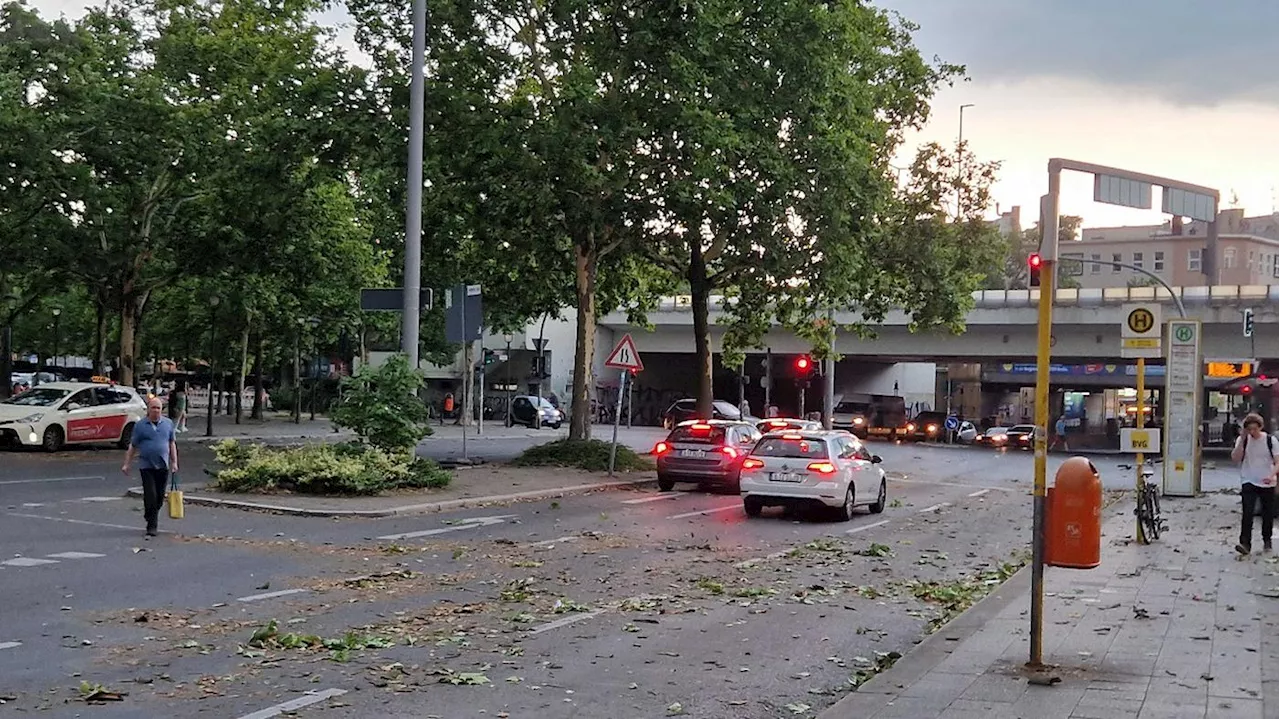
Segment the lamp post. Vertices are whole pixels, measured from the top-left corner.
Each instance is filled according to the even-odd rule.
[[[509,419],[511,410],[512,392],[511,353],[511,345],[514,338],[512,332],[506,332],[503,336],[506,346],[505,365],[506,363],[506,379],[505,383],[506,411]]]
[[[297,330],[295,334],[294,371],[294,378],[295,382],[293,408],[293,417],[295,424],[300,424],[301,412],[301,397],[302,389],[301,366],[301,337],[306,320],[302,318],[297,318]]]
[[[318,383],[319,374],[318,347],[315,338],[315,330],[319,325],[321,321],[317,318],[313,317],[306,320],[311,331],[308,338],[310,340],[311,356],[310,365],[312,369],[311,387],[309,392],[310,420],[314,422],[316,411],[315,406],[316,396],[316,387]]]
[[[51,311],[54,319],[53,328],[53,361],[52,369],[56,369],[58,360],[60,339],[60,321],[61,309],[56,307]]]
[[[216,328],[217,308],[220,302],[219,296],[214,295],[209,298],[210,312],[210,336],[209,357],[210,379],[208,390],[208,395],[205,437],[213,437],[213,420],[215,399],[214,390],[216,379]]]

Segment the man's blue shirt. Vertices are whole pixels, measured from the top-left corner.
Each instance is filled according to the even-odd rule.
[[[168,469],[169,464],[169,446],[175,436],[173,423],[166,417],[162,417],[154,424],[148,419],[143,419],[135,424],[130,444],[136,448],[140,467],[152,469]]]

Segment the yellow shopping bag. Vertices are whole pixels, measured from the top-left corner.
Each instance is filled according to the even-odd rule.
[[[173,519],[182,519],[184,515],[183,493],[178,484],[178,478],[176,472],[172,476],[167,498],[169,517]]]

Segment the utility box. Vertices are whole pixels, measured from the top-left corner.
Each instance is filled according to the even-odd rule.
[[[1100,563],[1102,492],[1102,484],[1096,468],[1086,457],[1072,457],[1064,462],[1055,475],[1055,485],[1049,489],[1046,499],[1047,514],[1045,528],[1045,564],[1056,567],[1080,569],[1095,569]]]

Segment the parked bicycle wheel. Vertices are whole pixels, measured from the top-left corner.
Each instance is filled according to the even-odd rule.
[[[1150,541],[1158,539],[1161,531],[1159,512],[1159,503],[1156,490],[1149,485],[1143,489],[1140,516],[1146,537]]]

